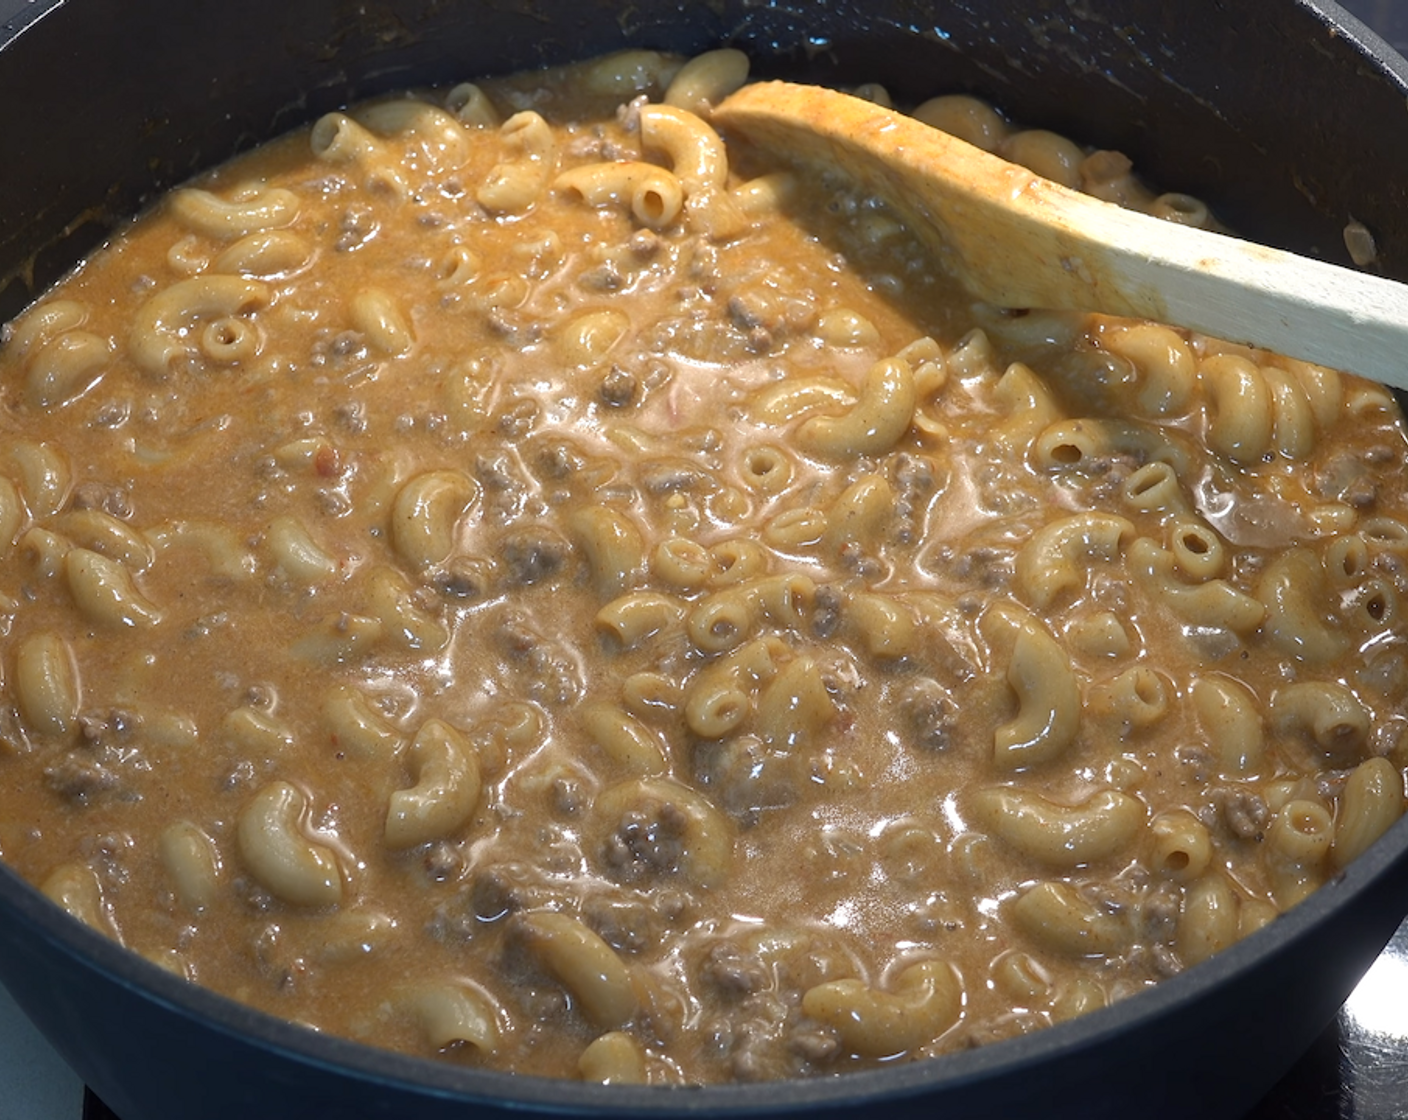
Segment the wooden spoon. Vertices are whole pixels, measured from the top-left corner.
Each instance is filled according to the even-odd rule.
[[[913,119],[857,98],[815,86],[766,81],[741,88],[713,109],[711,123],[804,164],[837,167],[888,201],[970,293],[1000,307],[1088,311],[1155,320],[1355,373],[1401,389],[1408,388],[1408,286],[1121,208],[1059,185]]]

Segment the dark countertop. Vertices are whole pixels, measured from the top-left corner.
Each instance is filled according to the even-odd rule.
[[[1408,1117],[1408,922],[1404,923],[1327,1030],[1264,1100],[1249,1115],[1248,1120],[1399,1120]]]

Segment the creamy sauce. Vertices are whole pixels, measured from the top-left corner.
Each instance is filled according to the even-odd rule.
[[[384,1047],[551,1076],[677,1083],[802,1076],[939,1053],[1041,1027],[1139,991],[1259,927],[1319,885],[1402,812],[1406,445],[1395,405],[1381,389],[1324,370],[1151,325],[976,306],[935,270],[883,206],[835,178],[776,177],[766,154],[728,147],[725,183],[706,183],[682,153],[642,140],[640,93],[658,101],[679,61],[643,55],[482,84],[490,109],[463,88],[361,107],[235,160],[154,208],[9,328],[0,367],[0,855],[63,906],[153,961],[259,1009]],[[667,220],[668,181],[632,212],[632,181],[593,200],[568,171],[628,159],[672,167],[684,202]],[[1154,206],[1108,152],[1072,168],[1097,193]]]

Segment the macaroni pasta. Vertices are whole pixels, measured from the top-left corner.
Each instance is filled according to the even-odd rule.
[[[272,1013],[381,1046],[532,1074],[657,1084],[828,1074],[975,1045],[1071,1018],[1195,965],[1295,904],[1372,844],[1403,812],[1408,638],[1399,602],[1408,589],[1408,444],[1390,397],[1336,373],[1150,323],[973,306],[884,209],[838,177],[791,172],[712,128],[710,108],[746,79],[747,59],[731,50],[686,61],[643,50],[554,71],[383,99],[332,114],[173,193],[7,329],[0,357],[0,855],[74,916],[178,974]],[[1118,156],[1011,124],[973,97],[938,96],[918,116],[1060,180],[1185,223],[1210,221],[1198,200],[1146,191]]]

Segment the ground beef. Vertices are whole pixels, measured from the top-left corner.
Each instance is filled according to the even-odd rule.
[[[700,980],[721,992],[730,995],[751,994],[769,987],[772,981],[768,968],[760,956],[755,952],[741,948],[731,941],[721,940],[712,946],[700,969]]]
[[[816,306],[812,301],[783,293],[768,286],[756,284],[732,295],[727,302],[727,312],[732,325],[751,340],[757,339],[763,349],[771,349],[774,342],[809,326],[814,319]]]
[[[1166,978],[1176,975],[1182,971],[1184,966],[1173,947],[1165,943],[1156,943],[1148,947],[1149,965],[1154,972],[1161,977]]]
[[[84,743],[95,745],[125,743],[131,743],[140,727],[141,720],[137,714],[120,707],[105,710],[84,712],[79,717],[80,734]]]
[[[532,488],[530,483],[519,469],[515,460],[506,452],[478,456],[474,465],[475,477],[483,489],[485,505],[501,519],[506,520],[516,516],[521,512],[526,499]]]
[[[986,546],[979,546],[963,552],[953,560],[954,576],[965,582],[976,582],[982,587],[992,589],[1006,587],[1011,583],[1015,558],[1013,550]]]
[[[727,812],[746,823],[754,823],[762,811],[787,807],[795,802],[806,776],[802,768],[805,761],[798,755],[772,749],[754,735],[743,735],[715,743],[701,744],[696,753],[696,767],[701,783],[710,789],[719,805]]]
[[[128,492],[121,487],[103,484],[95,481],[85,481],[75,487],[72,499],[72,506],[76,509],[98,509],[119,520],[125,521],[131,518],[134,512]]]
[[[778,1047],[778,1029],[776,1025],[763,1020],[753,1019],[735,1024],[729,1056],[730,1069],[735,1080],[742,1082],[753,1082],[775,1079],[782,1075],[777,1068],[775,1054]]]
[[[1181,891],[1173,884],[1161,884],[1150,891],[1144,898],[1140,907],[1140,913],[1145,936],[1148,941],[1158,943],[1171,943],[1176,935],[1181,905]]]
[[[523,863],[502,863],[488,866],[476,872],[472,878],[467,899],[470,911],[480,922],[491,922],[521,910],[547,905],[556,895],[556,891],[543,882],[532,868]]]
[[[346,252],[356,248],[372,238],[377,233],[378,225],[369,206],[349,206],[341,215],[338,222],[339,234],[334,243],[335,251]]]
[[[677,492],[690,492],[712,488],[714,483],[709,473],[698,465],[685,459],[666,459],[653,462],[645,466],[641,475],[641,485],[646,492],[655,495],[665,495]]]
[[[79,717],[79,744],[60,753],[43,769],[46,781],[54,792],[78,805],[87,805],[101,795],[127,796],[131,776],[149,768],[137,741],[141,722],[136,715],[123,709],[84,712]]]
[[[1261,796],[1249,791],[1229,788],[1214,791],[1214,804],[1220,805],[1222,819],[1231,834],[1242,839],[1261,839],[1269,822],[1270,814],[1268,807]]]
[[[626,132],[638,132],[640,125],[640,110],[649,103],[649,95],[641,94],[627,102],[618,106],[616,112],[617,121]]]
[[[563,776],[554,780],[551,787],[551,801],[553,810],[559,817],[574,817],[581,813],[590,803],[588,794],[583,782],[575,776]]]
[[[515,986],[522,1015],[515,1018],[522,1023],[526,1023],[525,1033],[530,1037],[537,1035],[548,1035],[554,1024],[560,1024],[568,1014],[570,1006],[568,995],[555,980],[548,983],[527,983]]]
[[[894,468],[894,484],[896,492],[896,516],[895,539],[902,544],[911,544],[921,534],[923,517],[929,502],[937,490],[938,468],[932,460],[924,456],[903,454],[896,457]]]
[[[569,543],[557,533],[542,527],[533,527],[508,534],[501,543],[501,557],[509,582],[521,586],[531,585],[552,579],[563,571],[571,551]]]
[[[350,497],[340,489],[328,488],[319,488],[314,495],[321,511],[329,517],[341,517],[351,512],[353,508],[353,503]]]
[[[484,598],[490,591],[490,576],[486,563],[465,557],[453,557],[433,575],[434,586],[441,594],[450,598],[472,600]]]
[[[630,247],[634,256],[643,261],[652,259],[659,253],[662,243],[661,238],[653,230],[642,229],[633,234],[629,242]]]
[[[333,334],[325,332],[313,342],[310,351],[309,363],[316,368],[330,365],[339,370],[366,363],[371,356],[364,335],[360,332],[350,329]]]
[[[866,582],[878,582],[884,575],[885,565],[876,557],[869,554],[863,544],[858,541],[847,541],[839,548],[839,561],[843,568]]]
[[[1198,786],[1205,785],[1214,767],[1214,760],[1210,752],[1203,747],[1189,745],[1177,748],[1174,753],[1175,758],[1187,776],[1187,780]]]
[[[552,706],[560,706],[581,697],[584,688],[581,667],[562,642],[549,640],[530,626],[522,612],[507,611],[500,622],[495,635],[497,643],[527,678],[526,689],[529,699]]]
[[[103,754],[80,750],[66,752],[55,762],[44,768],[45,779],[55,793],[79,805],[88,805],[96,796],[118,788],[122,784],[118,767],[109,763]]]
[[[615,261],[608,260],[584,270],[578,277],[578,284],[587,289],[595,291],[610,292],[618,291],[624,287],[627,279]]]
[[[608,868],[619,878],[628,881],[646,877],[671,875],[678,872],[686,849],[684,841],[688,826],[688,817],[680,807],[668,800],[647,808],[627,812],[605,843],[603,855]]]
[[[529,399],[521,399],[511,405],[498,417],[497,426],[498,432],[508,441],[516,441],[525,438],[531,431],[540,413],[540,406],[537,401]]]
[[[989,1022],[960,1027],[953,1036],[955,1048],[977,1048],[1042,1029],[1049,1024],[1049,1019],[1040,1011],[1018,1010],[997,1017]]]
[[[1371,476],[1369,468],[1372,461],[1367,454],[1362,456],[1348,451],[1332,454],[1314,474],[1314,484],[1318,493],[1327,500],[1344,502],[1360,510],[1371,509],[1377,502],[1377,485]]]
[[[94,871],[105,890],[114,890],[126,884],[131,877],[130,860],[136,846],[131,834],[119,831],[111,831],[83,837],[79,843],[79,852],[83,859]]]
[[[486,314],[486,322],[491,331],[508,346],[518,350],[522,350],[540,341],[543,333],[542,323],[539,317],[495,307]]]
[[[506,654],[516,659],[526,658],[545,641],[529,624],[525,615],[517,611],[507,611],[500,621],[496,633],[496,640]]]
[[[279,924],[271,921],[261,929],[252,940],[250,948],[261,974],[281,992],[296,988],[309,972],[308,962],[295,951]]]
[[[422,859],[422,865],[428,879],[434,882],[443,882],[459,876],[464,866],[464,855],[457,844],[441,840],[428,845]]]
[[[918,744],[934,750],[947,750],[951,745],[957,718],[957,706],[947,689],[930,677],[922,677],[909,682],[900,691],[899,710],[909,733]]]
[[[531,469],[538,478],[555,483],[565,481],[584,469],[588,461],[588,454],[571,441],[555,439],[539,444],[529,463]]]
[[[333,416],[337,425],[350,434],[359,434],[364,433],[368,425],[367,407],[364,401],[351,400],[338,403],[333,410]]]
[[[640,391],[639,382],[635,375],[618,365],[613,364],[602,380],[599,390],[599,396],[603,403],[612,408],[622,408],[636,401]]]
[[[807,1065],[813,1067],[827,1064],[835,1058],[840,1049],[840,1044],[835,1032],[825,1027],[797,1025],[789,1031],[787,1042],[788,1048]]]
[[[820,585],[816,590],[813,600],[810,628],[813,635],[819,639],[826,640],[833,636],[840,625],[843,596],[836,587],[829,585]]]
[[[579,666],[575,659],[561,651],[561,646],[542,650],[532,658],[532,678],[529,683],[527,692],[530,699],[552,707],[560,707],[578,700],[584,691],[584,687]]]
[[[601,894],[591,895],[583,905],[583,920],[609,944],[620,952],[639,953],[659,946],[669,927],[676,922],[687,907],[687,901],[681,893],[669,890],[654,890],[638,896],[617,897]]]

